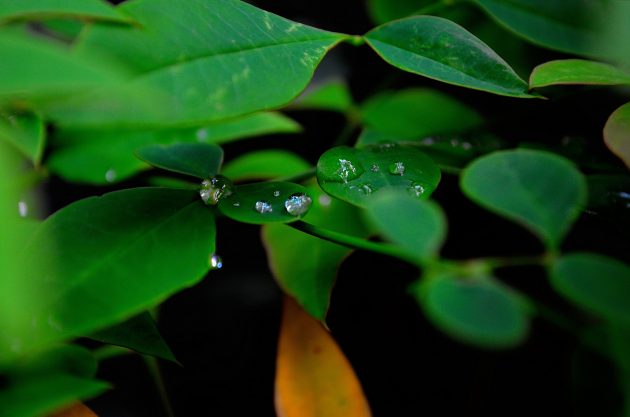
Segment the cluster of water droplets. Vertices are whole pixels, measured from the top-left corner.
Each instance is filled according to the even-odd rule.
[[[200,194],[202,200],[209,205],[216,205],[220,200],[233,194],[233,184],[229,179],[221,175],[217,175],[212,178],[204,180],[201,185]]]
[[[312,200],[306,193],[293,193],[283,203],[286,212],[294,216],[300,216],[306,213],[311,208]],[[272,213],[274,205],[268,200],[258,200],[254,205],[254,210],[261,214]],[[280,191],[276,190],[273,193],[273,197],[277,198],[281,195]]]

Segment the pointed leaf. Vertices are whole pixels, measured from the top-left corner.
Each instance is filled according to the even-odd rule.
[[[141,159],[155,167],[175,172],[200,178],[210,178],[217,174],[223,159],[223,152],[220,147],[212,144],[192,143],[177,143],[169,145],[155,145],[142,148],[136,151],[136,155]]]
[[[399,20],[377,27],[364,36],[368,44],[388,63],[403,70],[448,83],[501,95],[517,97],[532,97],[528,92],[527,83],[518,76],[508,64],[483,42],[457,24],[446,19],[432,16],[417,16]]]
[[[98,20],[114,22],[121,22],[130,23],[131,19],[118,11],[106,2],[99,0],[22,0],[18,1],[10,0],[0,0],[0,24],[10,21],[21,20],[36,20],[56,18],[65,18],[69,17],[87,20]]]
[[[99,417],[95,413],[82,403],[78,402],[73,405],[58,412],[49,417]]]
[[[630,73],[629,73],[611,65],[598,62],[576,59],[567,59],[547,62],[536,67],[533,71],[530,77],[530,88],[538,88],[553,85],[574,84],[610,85],[630,84]]]
[[[541,238],[546,245],[552,248],[557,248],[586,203],[586,182],[584,176],[567,160],[546,151],[522,150],[499,151],[477,159],[466,168],[461,178],[461,188],[468,197],[485,208],[525,226]]]
[[[264,150],[249,153],[234,159],[224,165],[221,171],[222,175],[234,180],[269,179],[280,177],[286,177],[303,173],[311,168],[310,164],[296,154],[282,150]]]
[[[4,140],[16,147],[21,153],[32,161],[36,165],[40,164],[45,145],[46,136],[44,122],[38,115],[31,113],[10,114],[6,113],[0,113],[0,140]]]
[[[318,181],[323,190],[335,197],[356,205],[365,206],[370,198],[379,191],[385,189],[394,189],[403,191],[420,198],[427,198],[436,188],[441,176],[439,169],[432,160],[419,150],[410,147],[400,146],[391,143],[378,146],[373,146],[360,149],[356,149],[343,146],[330,149],[320,157],[317,167],[317,175]]]
[[[630,305],[626,297],[630,292],[630,266],[615,259],[600,255],[589,253],[576,253],[564,256],[554,263],[551,273],[551,282],[556,291],[583,308],[594,312],[607,319],[624,321],[630,325]]]
[[[348,361],[329,333],[315,320],[308,315],[292,300],[286,296],[278,346],[275,386],[275,403],[277,415],[284,417],[371,417],[370,409],[359,382]]]
[[[615,110],[607,121],[604,130],[604,140],[608,148],[624,162],[630,170],[630,103],[628,103]]]

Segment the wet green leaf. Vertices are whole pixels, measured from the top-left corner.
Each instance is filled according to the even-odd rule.
[[[170,348],[161,335],[154,320],[148,312],[144,312],[123,322],[96,332],[89,335],[89,338],[108,344],[129,348],[141,354],[152,356],[176,362],[177,361]]]
[[[502,95],[517,97],[532,97],[528,92],[527,83],[518,76],[508,64],[484,43],[460,26],[446,19],[432,16],[417,16],[399,20],[377,27],[365,35],[366,41],[385,61],[403,70],[448,83]]]
[[[489,210],[525,226],[541,238],[548,247],[557,248],[580,212],[586,201],[586,180],[570,161],[547,152],[530,150],[511,150],[496,152],[475,160],[465,169],[461,179],[461,188],[470,199]]]
[[[200,123],[219,120],[280,106],[289,102],[303,90],[312,77],[314,70],[328,50],[345,37],[290,21],[237,0],[212,0],[191,3],[185,0],[128,1],[118,8],[139,22],[140,26],[131,29],[104,25],[94,27],[81,38],[77,48],[77,53],[100,51],[113,57],[133,69],[135,75],[123,89],[138,88],[154,91],[166,99],[163,105],[152,109],[138,108],[132,103],[104,112],[99,107],[98,99],[92,98],[82,107],[69,108],[55,115],[64,123],[76,125],[111,124],[139,125],[156,124]]]
[[[223,151],[219,146],[205,143],[177,143],[169,145],[154,145],[142,148],[136,151],[136,155],[141,159],[155,167],[171,171],[204,179],[212,177],[217,174],[222,163],[223,159]]]
[[[233,180],[270,179],[295,175],[303,173],[311,168],[310,164],[294,153],[282,150],[263,150],[249,153],[234,159],[223,166],[221,174]]]
[[[153,306],[175,292],[195,283],[208,271],[208,254],[214,251],[215,228],[213,214],[201,201],[197,193],[191,191],[154,188],[139,188],[119,191],[78,201],[60,210],[44,221],[28,242],[20,257],[21,264],[28,267],[19,278],[28,288],[28,297],[33,303],[20,321],[0,335],[0,357],[6,352],[27,352],[58,341],[87,334],[121,321]]]
[[[446,237],[447,229],[447,220],[441,209],[435,202],[420,200],[407,194],[394,191],[384,191],[376,194],[368,203],[367,208],[370,219],[383,236],[397,244],[409,254],[423,260],[436,257]]]
[[[308,211],[312,203],[312,199],[302,185],[286,182],[264,182],[237,186],[233,188],[233,193],[221,198],[218,205],[221,212],[228,217],[241,222],[257,224],[261,224],[278,222],[285,223],[297,220]]]
[[[538,88],[552,85],[575,84],[612,85],[625,84],[630,84],[630,73],[608,64],[598,62],[576,59],[567,59],[547,62],[536,67],[533,71],[530,77],[530,88]]]
[[[262,237],[267,253],[270,268],[283,291],[294,298],[309,314],[319,320],[324,321],[328,310],[332,288],[334,284],[339,266],[352,250],[342,246],[311,236],[282,224],[267,224],[262,227]],[[312,207],[303,219],[307,223],[357,237],[367,237],[369,232],[362,222],[359,210],[355,207],[327,195],[318,187],[314,185],[307,187],[307,192],[313,200]]]
[[[607,121],[604,130],[604,140],[607,147],[624,162],[630,170],[630,103],[627,103],[613,112]]]
[[[417,139],[432,135],[465,131],[482,126],[483,120],[480,115],[471,108],[436,90],[416,88],[412,88],[393,92],[385,92],[369,99],[361,105],[361,115],[366,128],[378,131],[386,135],[391,134],[394,138],[409,139]]]
[[[40,163],[43,153],[45,145],[46,137],[44,122],[38,115],[31,113],[23,113],[13,114],[0,112],[0,140],[5,140],[16,148],[36,165]]]
[[[39,20],[55,18],[66,18],[70,17],[85,20],[98,20],[114,22],[121,22],[130,23],[131,19],[111,6],[105,1],[95,0],[0,0],[0,24],[10,21],[23,20]]]
[[[346,84],[341,81],[334,80],[305,91],[295,102],[291,104],[291,108],[298,109],[305,109],[328,110],[342,112],[347,112],[353,105],[353,100],[350,92]]]
[[[551,282],[556,291],[576,304],[605,318],[613,320],[621,320],[630,325],[630,305],[627,301],[627,296],[630,292],[630,267],[615,259],[591,253],[575,253],[564,256],[555,262],[551,271]]]
[[[356,205],[365,206],[370,198],[377,192],[384,189],[394,189],[406,192],[415,197],[422,198],[427,198],[436,188],[441,176],[439,169],[432,160],[419,150],[390,143],[358,149],[343,146],[330,149],[320,157],[317,167],[317,175],[318,181],[323,190],[333,196]]]
[[[519,298],[508,288],[489,277],[479,277],[461,278],[453,276],[437,276],[429,279],[418,287],[417,297],[429,319],[437,327],[452,337],[462,342],[476,345],[480,347],[496,349],[507,348],[518,345],[526,338],[529,328],[528,318],[524,307]]]

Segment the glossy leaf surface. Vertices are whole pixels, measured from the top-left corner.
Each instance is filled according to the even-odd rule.
[[[437,0],[399,0],[395,1],[387,0],[368,0],[367,5],[370,16],[375,23],[381,24],[408,16],[426,6],[437,3]]]
[[[141,159],[155,167],[175,172],[200,178],[210,178],[217,174],[223,159],[223,152],[220,147],[212,144],[200,143],[177,143],[169,145],[155,145],[142,148],[136,151],[136,155]]]
[[[616,85],[621,84],[630,84],[630,73],[608,64],[591,61],[575,59],[566,59],[547,62],[536,67],[530,77],[530,87],[535,88],[553,85],[570,84]]]
[[[297,220],[307,212],[313,202],[304,186],[287,182],[265,182],[243,185],[234,187],[234,192],[220,199],[218,206],[221,212],[228,217],[241,222],[259,224],[278,222],[284,223]],[[304,196],[301,202],[302,207],[294,210],[307,210],[300,214],[291,214],[287,204],[293,196]]]
[[[26,245],[21,261],[30,268],[19,278],[28,284],[30,298],[37,301],[36,305],[26,313],[21,327],[28,326],[28,333],[10,332],[2,334],[0,340],[0,351],[26,351],[74,336],[84,335],[120,321],[151,307],[175,292],[195,283],[208,271],[208,254],[214,251],[215,228],[212,211],[203,205],[197,193],[189,191],[153,188],[139,188],[115,192],[78,201],[60,210],[45,221]]]
[[[527,91],[527,83],[520,78],[508,64],[485,44],[473,35],[457,24],[446,19],[432,16],[417,16],[399,20],[377,27],[365,35],[368,44],[387,62],[403,70],[448,83],[502,95],[518,97],[531,97]]]
[[[384,189],[394,189],[406,192],[413,196],[426,199],[435,189],[440,180],[440,171],[433,161],[419,150],[390,143],[377,146],[356,149],[342,146],[329,149],[320,157],[317,167],[317,175],[318,181],[323,190],[335,197],[359,206],[364,206],[374,193]]]
[[[99,20],[115,22],[130,22],[129,18],[115,9],[104,1],[98,0],[22,0],[18,1],[8,0],[0,0],[0,24],[7,21],[24,20],[36,20],[52,18],[65,18],[69,17],[88,20]]]
[[[627,296],[630,292],[630,267],[618,260],[601,255],[589,253],[577,253],[564,256],[554,263],[551,272],[551,283],[558,292],[576,304],[605,318],[613,320],[621,320],[630,325],[630,306],[627,300]]]
[[[630,102],[617,109],[608,119],[604,128],[604,140],[608,148],[624,162],[630,170]]]
[[[547,152],[530,150],[512,150],[496,152],[475,160],[465,170],[461,178],[461,188],[467,196],[478,204],[500,215],[524,225],[541,238],[547,246],[557,248],[586,202],[586,181],[580,172],[566,159]]]
[[[36,165],[40,163],[44,151],[46,136],[45,128],[43,120],[38,115],[31,113],[9,114],[4,114],[0,113],[0,140],[5,140],[16,148]]]
[[[420,200],[407,194],[393,191],[385,191],[375,195],[368,203],[367,208],[371,220],[381,234],[391,241],[397,244],[408,253],[420,259],[432,258],[436,256],[446,237],[447,222],[444,214],[439,206],[433,202]]]
[[[163,124],[165,120],[170,124],[214,121],[280,106],[289,102],[301,92],[310,80],[314,70],[327,51],[345,37],[290,21],[237,0],[213,0],[193,3],[183,0],[128,1],[118,8],[139,22],[140,26],[132,29],[110,26],[93,27],[82,39],[77,48],[79,53],[101,50],[132,68],[136,74],[127,86],[155,91],[166,99],[162,109],[122,108],[107,113],[91,111],[64,112],[60,117],[68,124],[120,123],[125,124]]]
[[[221,171],[223,175],[233,180],[270,179],[295,175],[300,174],[311,168],[310,164],[296,154],[282,150],[262,150],[243,155],[225,164]]]
[[[514,346],[522,342],[527,335],[529,326],[525,310],[516,295],[499,283],[494,282],[492,278],[486,277],[461,279],[453,276],[440,276],[429,279],[425,284],[420,286],[418,300],[422,305],[427,316],[437,327],[457,340],[487,348],[506,348]]]
[[[330,334],[315,320],[307,314],[292,300],[286,296],[278,346],[275,383],[275,403],[277,415],[284,417],[371,417],[370,409],[359,382],[349,362]]]

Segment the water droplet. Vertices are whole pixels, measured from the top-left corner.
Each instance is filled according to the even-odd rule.
[[[285,207],[288,213],[295,216],[299,216],[306,213],[309,209],[313,200],[307,195],[303,193],[295,193],[290,196],[285,202]]]
[[[263,214],[267,213],[271,213],[273,210],[273,208],[270,202],[266,201],[257,201],[255,204],[255,210],[259,213]]]
[[[373,188],[368,184],[363,184],[359,186],[359,191],[364,194],[367,195],[371,194],[373,192]]]
[[[206,128],[199,128],[195,133],[196,137],[199,142],[207,142],[208,134],[208,132]]]
[[[240,202],[234,202],[233,205],[235,207],[240,207]]]
[[[115,170],[110,168],[106,171],[105,176],[106,181],[110,183],[114,182],[117,176],[117,174]]]
[[[221,269],[223,265],[222,258],[216,254],[211,254],[209,258],[209,264],[211,269]]]
[[[332,200],[331,197],[325,194],[323,194],[319,196],[318,200],[321,205],[327,207],[330,205]]]
[[[219,200],[233,194],[233,183],[227,178],[217,174],[214,178],[204,180],[201,184],[200,195],[205,204],[214,205],[218,204]]]
[[[389,166],[389,172],[393,175],[400,175],[400,176],[404,175],[405,169],[403,162],[395,162]]]
[[[340,179],[345,183],[346,183],[350,180],[357,178],[362,172],[359,172],[357,168],[350,160],[344,159],[338,159],[339,167],[337,171],[336,171]]]
[[[379,170],[379,169],[378,165],[374,164],[373,163],[370,169],[373,172],[378,172]]]
[[[422,185],[412,182],[410,186],[407,189],[408,193],[413,196],[416,197],[420,197],[426,191],[424,187]]]
[[[273,192],[274,197],[279,197],[280,195],[280,191],[276,190]]]
[[[24,201],[19,201],[18,204],[18,210],[20,217],[24,218],[27,217],[28,213],[28,206],[26,202]]]
[[[398,146],[395,142],[382,142],[376,146],[376,150],[381,152],[385,152],[389,151]]]

